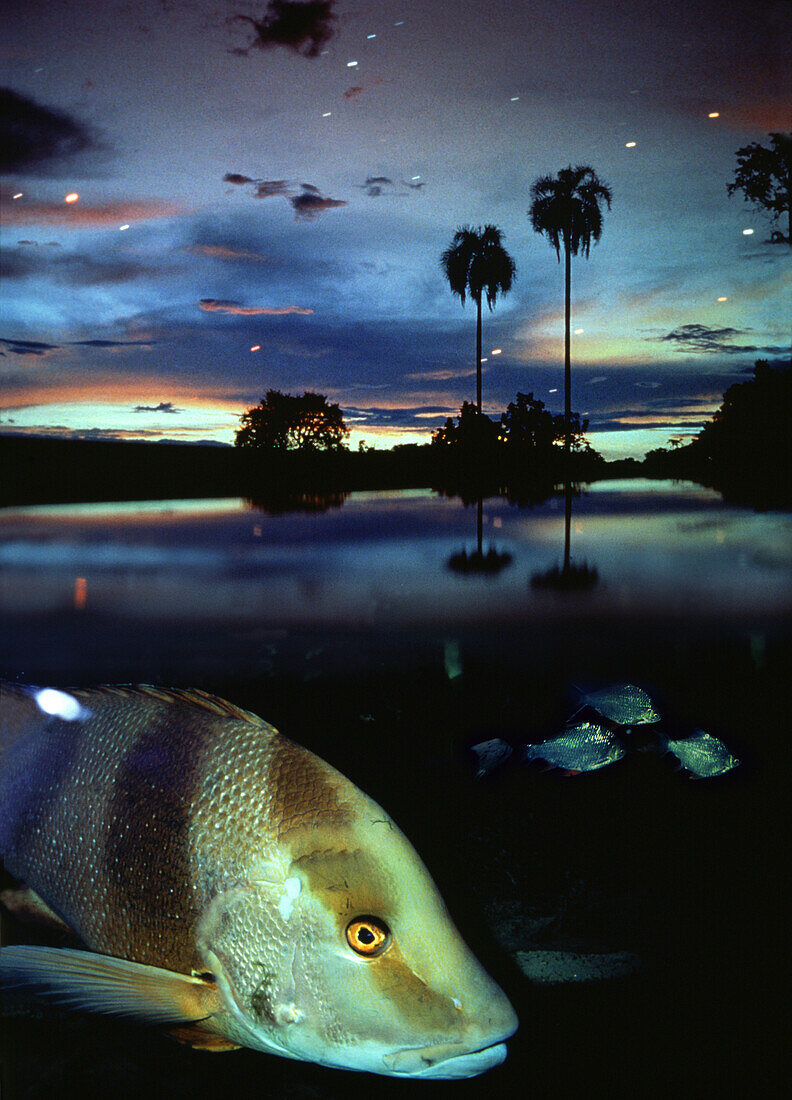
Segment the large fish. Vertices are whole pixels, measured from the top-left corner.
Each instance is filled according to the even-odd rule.
[[[202,692],[124,686],[56,693],[0,684],[0,854],[8,871],[28,887],[5,899],[68,925],[90,951],[28,946],[0,948],[0,978],[5,985],[43,985],[56,997],[75,1006],[169,1024],[183,1040],[208,1050],[242,1046],[329,1066],[418,1079],[471,1077],[502,1062],[518,1020],[507,998],[464,944],[422,860],[385,811],[332,767],[249,712]]]

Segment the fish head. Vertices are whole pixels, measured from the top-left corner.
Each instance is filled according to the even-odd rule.
[[[306,827],[291,834],[278,869],[269,864],[260,878],[216,898],[203,921],[198,945],[229,1004],[222,1032],[243,1045],[328,1066],[409,1078],[461,1078],[477,1075],[505,1060],[505,1041],[517,1028],[517,1018],[505,994],[481,966],[456,930],[433,880],[411,844],[379,806],[365,798],[365,812],[341,828]]]

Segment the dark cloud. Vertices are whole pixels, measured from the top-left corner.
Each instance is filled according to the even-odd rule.
[[[172,402],[162,402],[155,406],[149,406],[141,405],[135,406],[133,411],[137,413],[161,412],[163,413],[176,414],[185,411],[175,407]]]
[[[247,49],[235,48],[232,52],[238,56],[245,56],[250,48],[268,49],[280,46],[294,51],[307,58],[317,58],[334,33],[333,24],[335,20],[333,0],[307,0],[300,2],[293,0],[270,0],[265,14],[260,20],[241,14],[230,17],[229,22],[248,22],[253,27],[254,36]]]
[[[242,185],[256,182],[253,178],[237,173],[227,173],[223,178],[223,182],[226,182],[237,185]]]
[[[54,345],[47,343],[35,341],[0,338],[0,342],[9,348],[12,353],[20,355],[24,355],[43,356],[49,351],[60,349],[60,345]]]
[[[372,177],[368,176],[361,187],[369,197],[378,197],[383,193],[383,189],[389,189],[393,187],[393,182],[390,178],[382,176]]]
[[[341,207],[348,205],[346,201],[333,199],[322,195],[314,190],[304,190],[301,194],[289,198],[297,218],[310,219],[330,209]]]
[[[73,341],[68,342],[75,346],[86,346],[100,348],[141,347],[151,347],[158,341],[146,340],[136,340],[122,341],[103,339],[89,339],[91,340]]]
[[[3,249],[0,253],[0,273],[4,279],[33,278],[51,280],[75,286],[105,286],[121,284],[148,277],[156,277],[162,274],[162,265],[142,263],[134,259],[117,258],[112,252],[107,255],[64,254],[62,250],[52,251],[54,246],[50,241],[40,247],[34,242],[21,241],[17,249]]]
[[[255,194],[256,198],[266,198],[274,196],[282,196],[289,197],[293,190],[292,186],[287,181],[281,180],[259,180],[253,181],[256,185]]]
[[[746,334],[746,330],[741,330],[730,327],[715,327],[694,323],[680,326],[676,329],[662,336],[648,337],[647,339],[662,342],[670,342],[677,345],[677,350],[727,354],[783,354],[786,349],[782,346],[739,345],[731,343],[734,337]]]
[[[343,94],[346,99],[354,99],[358,97],[363,91],[363,87],[358,85],[359,86],[352,86],[345,90]]]
[[[63,112],[53,110],[37,103],[30,98],[5,87],[0,89],[0,172],[7,174],[16,173],[35,175],[46,175],[53,164],[79,153],[95,148],[97,143],[86,126]]]

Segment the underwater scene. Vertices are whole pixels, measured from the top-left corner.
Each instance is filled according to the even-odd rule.
[[[520,1024],[484,1075],[423,1081],[406,1062],[405,1078],[321,1066],[315,1054],[280,1057],[254,1049],[196,1050],[166,1034],[164,1023],[122,1019],[8,991],[2,1019],[3,1098],[51,1096],[302,1098],[522,1095],[547,1098],[588,1094],[715,1096],[759,1088],[779,1050],[770,1007],[781,976],[773,952],[786,873],[781,848],[788,740],[792,515],[729,505],[713,491],[687,481],[601,481],[532,504],[496,497],[470,501],[421,490],[301,496],[274,505],[243,499],[180,500],[7,508],[0,513],[0,669],[11,699],[21,684],[43,713],[45,688],[79,707],[63,724],[127,705],[133,696],[79,693],[100,684],[139,684],[209,693],[259,717],[333,766],[392,817],[426,865],[465,944],[511,1004]],[[363,1007],[329,980],[316,1003],[340,1002],[335,1026],[348,1029],[347,1058],[369,1041],[355,1030],[391,1011]],[[63,932],[3,912],[3,946],[79,947]],[[161,752],[178,775],[191,734],[173,721]],[[464,983],[465,961],[440,923],[434,952]],[[431,937],[437,914],[408,882],[412,918]],[[118,839],[114,858],[147,881],[144,854]],[[304,955],[324,950],[319,936],[300,947]],[[5,891],[24,885],[5,872]],[[359,934],[389,936],[374,924]],[[434,996],[425,963],[426,1000]]]

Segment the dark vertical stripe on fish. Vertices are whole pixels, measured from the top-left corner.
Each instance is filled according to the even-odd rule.
[[[188,972],[197,961],[191,933],[197,919],[190,872],[189,837],[192,807],[203,776],[204,746],[212,726],[217,726],[217,718],[202,715],[177,703],[155,708],[144,730],[121,761],[116,774],[108,814],[112,826],[107,836],[103,869],[108,885],[108,913],[117,912],[124,925],[131,959]]]

